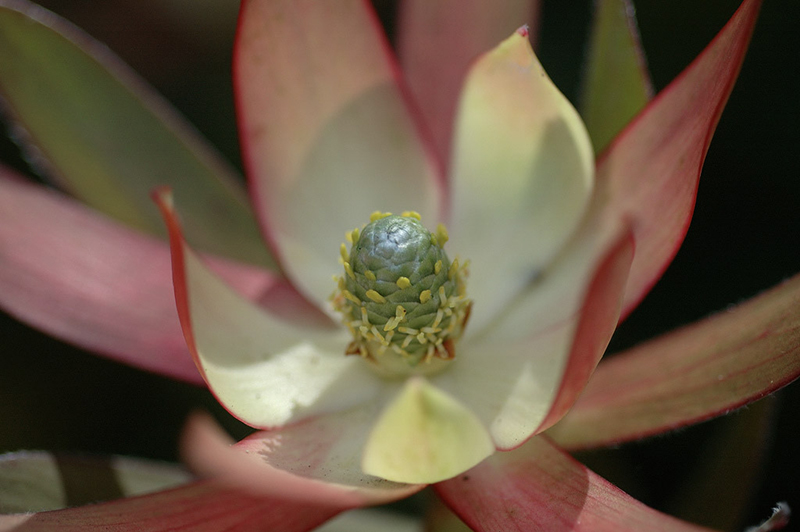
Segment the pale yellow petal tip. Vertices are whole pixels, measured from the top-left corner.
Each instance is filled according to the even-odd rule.
[[[523,67],[529,68],[533,66],[538,66],[541,73],[544,73],[531,45],[528,35],[528,26],[522,26],[488,53],[486,55],[494,60],[502,59],[509,60]]]
[[[368,438],[362,460],[362,468],[365,473],[393,481],[413,484],[438,482],[455,476],[471,468],[493,453],[495,449],[490,435],[476,415],[449,395],[430,384],[424,378],[416,377],[408,380],[399,394],[385,409]]]

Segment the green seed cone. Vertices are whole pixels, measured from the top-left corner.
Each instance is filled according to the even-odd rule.
[[[372,359],[378,358],[390,351],[402,357],[411,368],[433,356],[445,359],[453,358],[447,342],[460,336],[468,302],[464,297],[463,269],[451,264],[442,246],[446,237],[441,231],[435,236],[425,228],[416,216],[386,215],[369,223],[359,232],[353,232],[353,243],[345,264],[345,274],[339,282],[340,291],[334,297],[335,306],[343,313],[345,324],[349,326],[355,338],[352,350]]]

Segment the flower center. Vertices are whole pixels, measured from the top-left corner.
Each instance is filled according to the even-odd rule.
[[[433,234],[422,225],[419,214],[405,211],[401,216],[377,212],[372,215],[370,224],[348,233],[347,239],[351,244],[350,250],[342,243],[341,254],[345,274],[337,278],[338,286],[332,297],[334,306],[343,316],[343,322],[354,336],[345,354],[359,354],[385,375],[429,374],[440,370],[455,357],[455,341],[462,335],[472,302],[465,297],[466,264],[460,266],[457,258],[451,263],[442,247],[448,239],[446,230],[441,223]]]

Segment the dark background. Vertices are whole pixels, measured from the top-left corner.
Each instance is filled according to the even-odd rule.
[[[800,151],[798,78],[800,3],[793,0],[766,0],[748,56],[711,146],[703,173],[694,220],[681,251],[656,288],[620,328],[612,343],[611,353],[725,308],[800,272]],[[206,391],[111,362],[56,341],[0,313],[0,452],[24,449],[43,449],[122,454],[175,460],[177,436],[190,409],[211,409],[239,437],[248,430],[230,419]],[[653,507],[697,521],[735,530],[764,518],[775,501],[787,500],[800,510],[800,461],[796,452],[800,426],[800,385],[794,384],[741,413],[665,436],[602,453],[580,456],[604,475]],[[232,162],[239,163],[229,80],[231,47],[237,3],[227,0],[127,0],[123,1],[49,0],[40,3],[66,17],[115,50],[181,110]],[[700,52],[739,5],[737,0],[638,0],[637,11],[643,41],[656,89],[660,90]],[[541,61],[558,86],[575,102],[591,2],[544,1],[539,50]],[[697,479],[720,478],[735,491],[753,494],[738,500]],[[4,138],[0,144],[3,160],[19,164],[14,146]],[[392,24],[395,3],[382,0],[376,3],[385,22]],[[761,453],[747,455],[740,445],[755,440]]]

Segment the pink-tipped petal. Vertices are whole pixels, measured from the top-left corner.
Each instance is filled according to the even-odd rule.
[[[619,132],[646,104],[652,98],[653,89],[639,37],[634,7],[630,0],[600,0],[594,3],[594,15],[585,69],[583,74],[580,111],[590,135],[596,152],[600,153]]]
[[[201,481],[170,490],[147,495],[98,504],[26,515],[0,516],[0,530],[19,532],[82,532],[91,531],[116,532],[218,532],[222,530],[234,532],[261,532],[265,530],[287,532],[307,532],[324,522],[346,508],[254,495],[219,482]]]
[[[690,424],[724,413],[772,392],[800,376],[800,275],[740,306],[641,345],[610,359],[599,366],[582,396],[566,417],[552,429],[553,438],[568,449],[596,447],[632,440]]]
[[[155,372],[196,383],[202,382],[185,347],[172,296],[168,249],[165,243],[130,230],[50,190],[25,182],[4,169],[0,173],[0,306],[9,313],[31,325],[84,348],[105,354],[114,359]]]
[[[247,0],[242,3],[235,55],[234,75],[244,162],[250,181],[252,195],[266,233],[286,273],[306,295],[322,307],[335,287],[330,277],[340,272],[338,248],[346,232],[365,224],[374,210],[396,212],[415,210],[434,226],[440,214],[442,180],[418,133],[398,83],[396,66],[369,4],[363,0],[324,2],[313,0]]]
[[[710,44],[689,67],[653,100],[635,120],[614,140],[609,148],[599,159],[597,169],[597,193],[607,198],[607,209],[629,215],[635,227],[636,253],[626,291],[623,315],[627,315],[652,287],[674,256],[688,228],[694,206],[700,172],[715,127],[740,69],[762,0],[745,0],[731,19]]]
[[[398,47],[404,73],[433,137],[440,160],[447,161],[450,156],[450,141],[459,93],[470,63],[479,55],[488,51],[519,27],[526,24],[535,31],[538,19],[538,0],[514,0],[499,2],[488,2],[484,0],[408,0],[400,4]]]
[[[486,334],[477,338],[468,338],[458,348],[459,364],[432,381],[460,399],[486,423],[498,448],[509,449],[518,446],[533,434],[542,431],[560,419],[574,402],[603,354],[617,322],[623,290],[633,253],[631,232],[618,225],[616,231],[609,227],[597,233],[603,225],[589,224],[558,261],[490,326]]]
[[[163,189],[154,192],[154,198],[163,214],[169,230],[175,299],[185,339],[197,367],[217,398],[234,416],[254,427],[272,427],[319,413],[341,410],[370,399],[377,393],[379,382],[358,357],[347,357],[343,354],[349,338],[344,330],[318,329],[280,319],[258,307],[235,292],[208,269],[184,240],[170,192]]]
[[[476,532],[507,530],[561,532],[700,532],[708,529],[687,523],[660,513],[640,503],[559,450],[543,437],[536,437],[515,451],[495,454],[474,468],[455,478],[435,485],[435,489],[455,513]]]
[[[53,191],[27,182],[8,169],[0,167],[0,307],[21,320],[66,341],[134,366],[195,383],[202,382],[186,348],[175,308],[168,245],[164,242],[132,230]],[[292,317],[307,308],[299,296],[272,272],[212,257],[212,267],[243,295],[269,308],[281,307]],[[317,327],[321,321],[318,314],[304,312]]]
[[[157,235],[164,235],[164,229],[157,211],[149,200],[149,190],[156,186],[169,185],[179,192],[184,200],[190,238],[202,250],[252,264],[274,266],[274,262],[262,242],[258,227],[236,172],[166,102],[105,46],[51,12],[24,0],[17,0],[0,5],[0,94],[13,126],[14,139],[22,144],[34,165],[86,203],[132,227]]]
[[[194,416],[186,427],[182,444],[182,455],[191,468],[200,475],[217,478],[232,486],[265,496],[344,507],[353,507],[384,503],[403,498],[420,490],[424,486],[394,483],[367,475],[360,468],[361,452],[371,424],[381,410],[372,405],[344,413],[322,416],[280,429],[257,433],[233,446],[228,436],[207,416]]]

